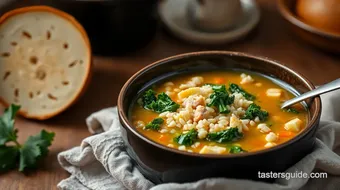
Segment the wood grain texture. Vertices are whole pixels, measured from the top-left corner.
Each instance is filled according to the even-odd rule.
[[[310,79],[314,84],[319,85],[340,77],[340,56],[324,52],[309,46],[299,39],[295,37],[278,12],[276,6],[275,1],[262,0],[258,0],[261,10],[261,20],[256,30],[244,39],[235,43],[217,47],[203,47],[182,42],[164,32],[164,30],[160,30],[154,40],[145,48],[135,53],[120,57],[95,57],[94,62],[94,74],[93,79],[86,93],[76,104],[60,115],[47,121],[40,122],[18,118],[16,125],[19,130],[20,142],[24,141],[29,135],[34,134],[43,129],[56,132],[56,136],[49,155],[41,165],[40,169],[26,176],[16,171],[0,175],[0,189],[12,190],[10,189],[40,190],[55,189],[58,182],[70,176],[66,171],[62,170],[57,161],[57,153],[79,145],[82,139],[89,135],[85,123],[85,119],[93,112],[108,107],[116,105],[117,97],[120,89],[128,78],[141,68],[152,62],[172,55],[194,51],[215,49],[245,52],[268,57],[279,61],[301,73]],[[0,107],[1,113],[4,107]]]

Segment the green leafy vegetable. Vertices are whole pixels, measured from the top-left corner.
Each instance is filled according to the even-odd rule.
[[[26,167],[27,168],[36,168],[36,165],[39,159],[47,155],[48,153],[48,148],[53,140],[55,134],[53,133],[49,133],[44,130],[43,129],[40,133],[34,136],[30,136],[26,141],[24,145],[20,148],[20,156],[19,171],[24,171]]]
[[[0,172],[2,172],[15,168],[16,166],[17,161],[19,153],[18,148],[17,148],[13,146],[6,146],[2,145],[4,146],[0,146]]]
[[[214,93],[210,95],[210,103],[206,105],[210,107],[214,106],[218,109],[220,113],[229,113],[230,111],[227,106],[233,103],[234,101],[234,96],[229,96],[229,95],[226,89],[225,85],[214,85],[208,84],[211,85],[213,90],[214,90]]]
[[[156,99],[155,91],[154,91],[151,89],[149,89],[149,90],[145,92],[142,98],[143,107],[148,110],[151,110],[160,113],[168,111],[174,112],[175,111],[179,108],[179,104],[178,104],[171,100],[171,98],[166,94],[164,92],[159,94],[157,98]]]
[[[174,138],[174,141],[181,145],[189,146],[193,144],[194,144],[197,139],[198,132],[196,130],[192,129],[189,132],[185,133],[182,134],[177,137]]]
[[[0,144],[0,172],[4,172],[14,168],[19,164],[19,171],[24,171],[30,168],[36,168],[38,162],[42,157],[46,156],[48,152],[48,148],[53,140],[55,134],[47,132],[43,130],[37,135],[29,137],[23,145],[19,144],[17,140],[17,131],[14,127],[14,118],[17,112],[20,108],[20,106],[12,105],[7,109],[6,109],[2,117],[0,117],[0,142],[3,144]],[[16,146],[10,146],[6,144],[11,141]]]
[[[293,108],[286,108],[288,109],[283,109],[284,112],[294,113],[295,114],[299,114],[300,113],[297,109]]]
[[[205,84],[211,86],[215,93],[217,91],[223,92],[226,92],[227,90],[226,91],[226,86],[224,85],[215,84],[207,83],[209,84]]]
[[[264,111],[260,109],[262,108],[254,103],[252,103],[247,109],[246,111],[243,119],[250,119],[252,120],[256,118],[257,117],[259,117],[260,121],[264,121],[267,120],[267,119],[269,115],[267,111]]]
[[[248,152],[244,150],[239,146],[232,146],[229,151],[229,153],[239,153]]]
[[[161,118],[155,118],[155,119],[147,124],[144,128],[144,129],[159,130],[161,125],[162,123],[163,125],[164,120]]]
[[[143,94],[142,99],[142,103],[145,109],[152,110],[151,104],[154,102],[158,101],[157,100],[156,96],[156,92],[151,89],[148,90]]]
[[[231,83],[229,87],[229,91],[232,93],[240,93],[248,100],[255,100],[256,97],[253,95],[247,92],[239,86],[233,83]]]
[[[0,145],[4,145],[7,142],[16,140],[17,136],[17,131],[18,130],[14,129],[14,118],[17,112],[20,108],[20,106],[13,105],[8,108],[5,111],[2,117],[0,117]]]
[[[229,129],[214,133],[209,133],[207,136],[207,140],[216,142],[220,143],[224,143],[228,142],[235,141],[243,137],[243,134],[237,130],[239,129],[237,128],[229,128]]]

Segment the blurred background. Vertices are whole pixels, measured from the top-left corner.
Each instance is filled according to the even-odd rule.
[[[57,135],[44,169],[26,177],[14,171],[1,177],[1,183],[5,189],[50,189],[69,174],[62,170],[57,161],[56,156],[59,152],[78,145],[89,134],[84,121],[90,114],[103,108],[115,106],[120,89],[133,74],[145,66],[155,61],[181,53],[206,50],[215,50],[238,51],[268,57],[284,64],[304,75],[316,85],[320,85],[340,77],[339,34],[336,29],[329,26],[339,26],[340,17],[337,11],[325,9],[331,7],[340,9],[339,0],[242,0],[238,1],[234,0],[0,0],[0,16],[11,9],[32,5],[49,5],[72,14],[85,28],[90,38],[94,55],[93,60],[93,77],[88,89],[82,98],[73,106],[61,114],[49,120],[43,122],[28,120],[21,118],[17,120],[20,140],[25,139],[31,134],[36,133],[43,128],[49,131],[54,131]],[[297,6],[306,7],[306,5],[297,3],[308,1],[307,5],[315,5],[318,9],[302,9],[297,16]],[[227,11],[212,11],[224,7]],[[317,14],[312,12],[307,10],[317,10]]]

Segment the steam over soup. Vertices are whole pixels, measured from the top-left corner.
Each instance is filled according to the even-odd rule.
[[[289,140],[298,134],[306,126],[307,113],[303,105],[297,105],[288,109],[282,110],[280,106],[282,102],[293,97],[291,93],[264,77],[257,75],[226,71],[220,72],[214,71],[201,73],[194,75],[182,75],[171,78],[161,84],[157,84],[145,91],[132,108],[130,117],[135,127],[143,134],[154,141],[179,150],[204,154],[230,154],[255,151],[275,146]]]

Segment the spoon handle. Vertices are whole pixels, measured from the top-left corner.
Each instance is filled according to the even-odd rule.
[[[309,98],[316,96],[332,91],[339,89],[340,89],[340,78],[324,85],[320,86],[317,88],[311,91],[305,93],[301,95],[287,101],[282,104],[281,107],[282,109],[297,103]]]

